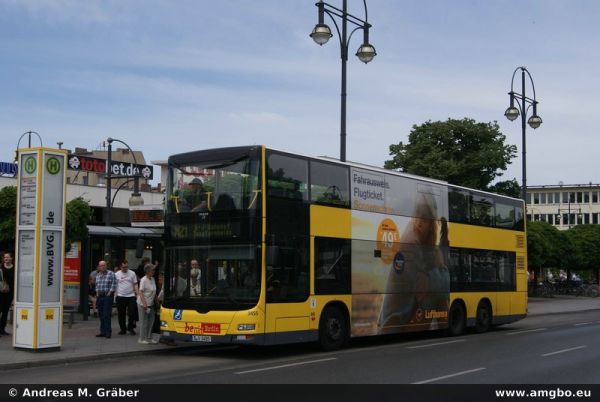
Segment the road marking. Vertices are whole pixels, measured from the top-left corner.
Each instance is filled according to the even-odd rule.
[[[537,329],[527,330],[510,332],[505,335],[511,336],[510,335],[522,334],[525,333],[535,332],[547,330],[547,328],[539,328]]]
[[[448,341],[444,342],[434,343],[422,345],[412,346],[407,347],[407,349],[414,349],[430,347],[444,345],[456,343],[460,342],[464,342],[467,340],[463,339],[460,339],[456,340]]]
[[[574,324],[574,326],[578,326],[587,325],[593,324],[595,322],[582,322],[584,323],[580,323]]]
[[[285,368],[302,365],[318,363],[326,361],[337,360],[337,358],[327,358],[323,359],[315,360],[287,364],[276,366],[257,369],[249,370],[234,373],[237,374],[244,374],[263,371],[272,370],[283,368]]]
[[[580,349],[587,348],[587,345],[581,345],[583,346],[579,346],[571,348],[561,350],[544,354],[540,355],[543,357],[551,356],[554,355],[571,351]]]
[[[414,384],[425,384],[445,379],[463,375],[484,370],[486,369],[482,367],[483,368],[480,368],[464,371],[451,374],[444,376],[429,379],[417,382],[411,383]]]

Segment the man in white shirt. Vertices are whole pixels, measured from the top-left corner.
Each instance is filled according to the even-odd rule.
[[[135,335],[136,333],[134,329],[135,325],[136,297],[138,293],[138,283],[136,274],[132,271],[128,269],[128,263],[126,260],[122,260],[119,265],[120,270],[115,273],[117,284],[116,301],[120,330],[119,334],[124,335],[128,330],[131,335]],[[127,314],[127,327],[125,317]]]

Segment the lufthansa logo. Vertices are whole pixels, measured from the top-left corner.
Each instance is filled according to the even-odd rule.
[[[50,157],[46,162],[46,167],[49,174],[55,175],[59,173],[60,171],[61,165],[60,167],[60,162],[57,158],[53,157]]]
[[[25,171],[29,174],[33,174],[35,172],[37,165],[37,163],[35,157],[31,156],[25,160],[24,167]]]
[[[405,268],[405,260],[403,255],[401,252],[397,252],[394,257],[393,264],[394,271],[398,274],[402,274],[404,272]]]

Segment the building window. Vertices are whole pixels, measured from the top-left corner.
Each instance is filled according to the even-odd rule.
[[[575,192],[569,192],[569,201],[570,203],[574,203],[576,202],[575,199]]]
[[[561,193],[557,192],[555,193],[554,194],[554,203],[556,204],[560,204],[560,194]]]
[[[563,192],[562,195],[562,203],[566,203],[565,204],[569,202],[569,193],[567,192]]]
[[[597,213],[593,213],[592,216],[592,223],[594,224],[598,224],[598,218],[599,214]]]
[[[584,223],[586,224],[590,224],[590,215],[589,213],[585,213],[584,216]]]
[[[592,194],[592,203],[598,203],[598,193],[597,191],[593,191]]]
[[[540,204],[546,204],[546,193],[540,193]]]
[[[554,224],[558,226],[558,224],[559,226],[561,221],[560,217],[560,214],[556,214],[555,216],[554,214]]]
[[[533,193],[533,204],[539,204],[540,202],[540,196],[539,198],[540,194],[538,193]]]
[[[577,203],[582,203],[583,201],[583,193],[581,192],[577,192],[576,195]]]
[[[590,195],[589,191],[587,191],[583,193],[584,201],[585,203],[589,203],[590,201]]]

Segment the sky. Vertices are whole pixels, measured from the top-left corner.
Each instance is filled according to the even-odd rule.
[[[40,134],[44,146],[55,147],[60,140],[65,148],[102,149],[103,140],[112,136],[144,152],[147,161],[167,160],[168,155],[207,148],[258,144],[306,155],[339,157],[341,61],[339,43],[335,35],[325,46],[317,46],[309,36],[317,20],[316,0],[85,0],[0,0],[0,161],[12,161],[21,134],[31,130]],[[347,159],[380,167],[389,158],[389,145],[407,141],[412,125],[467,117],[483,122],[497,121],[509,144],[517,145],[518,155],[500,180],[516,178],[521,183],[521,121],[510,122],[503,115],[508,105],[512,74],[518,66],[526,66],[532,76],[543,124],[537,130],[527,129],[527,184],[534,185],[600,183],[600,169],[596,168],[600,143],[597,128],[600,86],[597,74],[600,56],[600,2],[589,0],[499,0],[495,1],[439,0],[367,0],[370,40],[378,52],[374,60],[366,65],[353,56],[363,40],[359,31],[350,39],[347,84]],[[348,0],[348,12],[364,19],[364,1]],[[341,8],[342,0],[329,0],[330,4]],[[520,89],[521,79],[517,73],[514,86]],[[526,93],[531,95],[531,84],[527,81]],[[27,136],[19,144],[27,146]],[[331,19],[324,20],[334,29]]]

